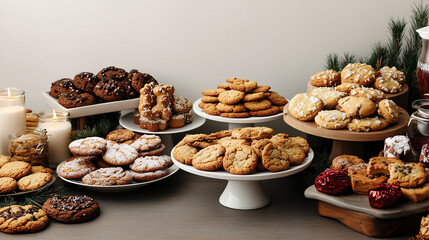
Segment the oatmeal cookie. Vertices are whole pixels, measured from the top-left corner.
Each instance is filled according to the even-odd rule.
[[[239,113],[247,111],[243,104],[237,104],[231,105],[220,103],[218,104],[217,104],[215,108],[221,112],[224,113]]]
[[[229,85],[230,89],[239,91],[244,92],[252,92],[257,86],[257,82],[253,81],[244,82],[239,80],[234,80],[230,86]]]
[[[222,88],[220,88],[216,89],[206,90],[202,91],[202,94],[205,96],[217,96],[222,92],[226,91],[226,90]]]
[[[204,107],[203,111],[208,114],[211,115],[219,116],[221,113],[222,112],[218,110],[217,107],[218,104],[209,103],[205,103],[204,106]]]
[[[288,102],[285,98],[276,92],[272,91],[270,92],[271,94],[266,98],[273,104],[279,106],[283,106],[287,104]]]
[[[270,107],[270,108],[262,110],[254,111],[249,111],[250,115],[253,116],[257,117],[270,116],[276,114],[280,112],[280,108],[278,106],[274,106],[274,105]]]
[[[264,110],[269,108],[273,105],[272,104],[269,100],[265,99],[262,99],[260,100],[248,102],[244,102],[244,104],[245,108],[250,109],[248,110],[255,111]]]
[[[248,139],[253,140],[265,138],[270,138],[273,136],[274,130],[270,128],[266,127],[249,127],[245,128],[234,129],[231,135],[233,138],[240,139]]]
[[[196,148],[191,146],[185,145],[181,145],[183,146],[176,146],[172,154],[175,160],[187,165],[192,165],[192,160],[196,153],[198,152]]]
[[[303,149],[306,154],[309,152],[310,148],[310,147],[306,139],[302,138],[303,137],[295,136],[297,137],[292,137],[288,138],[293,142],[291,143],[297,144]]]
[[[236,113],[232,112],[234,113],[221,113],[220,115],[221,117],[232,118],[246,118],[251,116],[249,112],[240,112]]]
[[[0,180],[0,194],[8,193],[9,192],[13,191],[18,188],[17,181],[15,179],[8,177],[1,177]]]
[[[30,173],[31,171],[31,164],[21,161],[14,161],[4,164],[0,169],[0,177],[8,177],[16,179],[20,178]]]
[[[253,91],[253,93],[260,93],[260,92],[264,93],[270,90],[271,88],[270,86],[262,85],[258,85]]]
[[[8,162],[10,162],[10,158],[9,157],[4,155],[0,155],[0,168],[5,164]]]
[[[218,103],[219,101],[218,97],[214,96],[204,96],[201,98],[201,102],[206,103]]]

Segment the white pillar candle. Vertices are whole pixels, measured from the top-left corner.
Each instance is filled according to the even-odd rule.
[[[24,103],[24,93],[22,90],[11,88],[4,89],[0,89],[0,155],[9,155],[8,149],[9,143],[9,135],[26,127],[26,115]]]
[[[69,137],[72,127],[70,122],[68,119],[68,113],[64,111],[60,110],[47,110],[39,113],[39,121],[38,128],[46,129],[49,137],[49,166],[54,168],[60,163],[70,158],[70,155],[68,147],[69,143]]]

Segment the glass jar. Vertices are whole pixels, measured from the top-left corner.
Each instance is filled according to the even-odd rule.
[[[429,99],[420,99],[413,102],[412,107],[417,110],[417,111],[412,114],[408,123],[407,130],[407,135],[410,140],[411,145],[411,149],[415,160],[418,160],[423,145],[429,142]]]
[[[15,88],[1,88],[0,91],[0,155],[8,155],[8,151],[9,141],[8,136],[14,132],[26,127],[25,97],[25,91]]]
[[[26,127],[22,129],[9,135],[10,142],[9,145],[9,152],[11,161],[24,161],[30,163],[32,166],[37,165],[41,165],[47,167],[49,166],[48,157],[48,137],[46,131],[47,130],[30,127]]]
[[[420,57],[417,64],[416,76],[421,98],[429,98],[429,26],[427,27],[421,28],[416,30],[419,34],[422,39],[422,48]]]
[[[45,129],[49,135],[50,139],[49,162],[49,167],[54,168],[60,163],[70,158],[70,154],[68,148],[70,135],[72,126],[70,122],[70,114],[64,110],[58,109],[49,109],[39,113],[38,116],[39,119],[38,128]]]

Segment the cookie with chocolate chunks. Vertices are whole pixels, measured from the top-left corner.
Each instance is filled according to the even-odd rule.
[[[79,223],[88,221],[93,219],[97,217],[100,212],[100,208],[98,204],[95,200],[90,197],[86,196],[65,196],[55,195],[54,197],[47,199],[42,208],[48,215],[50,217],[60,222],[69,223]]]

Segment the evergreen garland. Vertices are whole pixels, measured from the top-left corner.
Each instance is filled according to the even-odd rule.
[[[91,116],[86,117],[86,124],[85,129],[72,131],[70,135],[70,142],[79,139],[96,136],[104,138],[106,137],[108,133],[116,129],[119,124],[120,112],[115,112],[113,113],[103,114]]]
[[[71,195],[61,186],[50,186],[49,188],[38,191],[32,193],[27,195],[9,196],[2,198],[0,198],[0,208],[12,205],[34,205],[40,208],[41,208],[45,201],[50,198],[55,194],[64,195]]]

